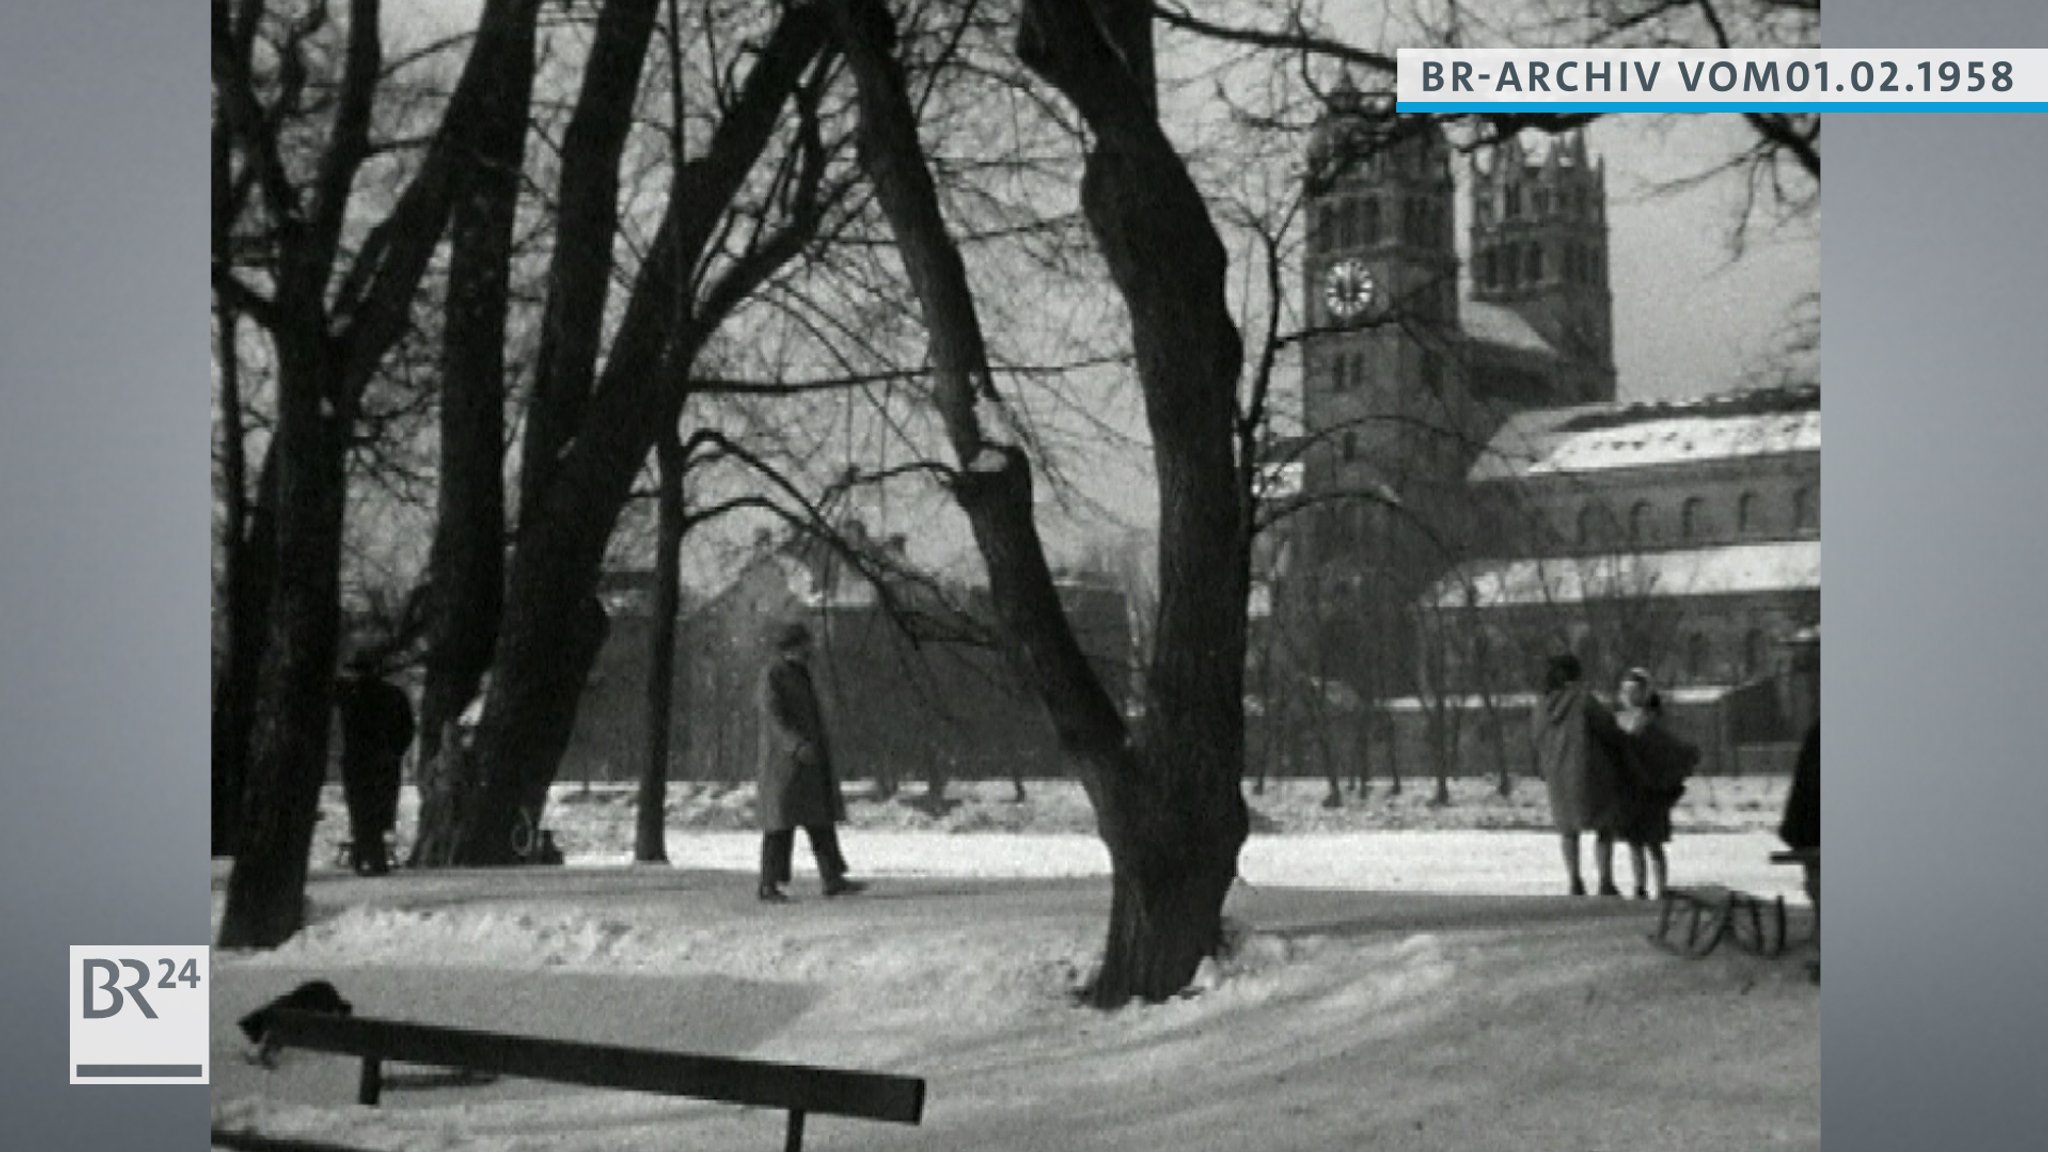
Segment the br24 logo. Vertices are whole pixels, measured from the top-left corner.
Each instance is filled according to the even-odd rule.
[[[83,1016],[87,1019],[102,1019],[118,1015],[130,1000],[148,1020],[159,1017],[144,995],[149,988],[153,970],[149,963],[138,959],[85,958],[82,962],[83,1000]],[[171,959],[159,959],[154,962],[162,967],[162,975],[153,990],[178,991],[181,983],[188,989],[196,989],[201,982],[195,959],[187,959],[180,970]],[[133,981],[125,985],[118,984],[124,969],[134,975]],[[104,1007],[99,1006],[97,993],[104,992],[111,998]],[[96,973],[104,978],[95,983]]]

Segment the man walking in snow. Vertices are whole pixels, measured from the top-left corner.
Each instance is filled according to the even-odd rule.
[[[780,887],[790,881],[795,829],[803,828],[810,843],[827,898],[860,893],[866,885],[846,878],[848,869],[837,840],[835,824],[845,819],[846,809],[832,762],[822,712],[808,666],[812,635],[801,622],[784,625],[775,636],[776,653],[764,676],[760,691],[761,736],[757,775],[757,816],[763,835],[758,899],[767,903],[784,903],[788,898]]]

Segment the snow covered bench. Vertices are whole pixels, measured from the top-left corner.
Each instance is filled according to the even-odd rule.
[[[806,1114],[813,1113],[916,1125],[922,1120],[925,1080],[886,1074],[549,1039],[372,1018],[279,1010],[269,1027],[278,1047],[290,1047],[362,1057],[358,1103],[376,1106],[382,1090],[382,1062],[391,1060],[587,1086],[620,1089],[785,1110],[789,1113],[785,1150],[800,1150]]]

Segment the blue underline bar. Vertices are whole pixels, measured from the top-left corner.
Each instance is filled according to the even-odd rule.
[[[1565,115],[1587,113],[1732,113],[1757,112],[1878,113],[2048,113],[2048,102],[1944,102],[1910,101],[1772,102],[1589,102],[1499,101],[1458,102],[1400,101],[1395,110],[1402,113],[1445,114],[1484,112],[1510,112],[1535,115]]]

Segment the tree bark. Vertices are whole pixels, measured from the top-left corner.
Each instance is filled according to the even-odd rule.
[[[539,0],[486,0],[477,39],[429,154],[387,218],[368,233],[337,286],[338,257],[355,177],[372,152],[371,117],[383,65],[377,0],[352,0],[345,56],[330,132],[303,197],[279,160],[278,128],[256,103],[246,50],[216,22],[212,65],[215,87],[240,147],[257,168],[276,233],[275,297],[263,306],[278,354],[278,414],[271,451],[277,479],[276,520],[277,564],[245,794],[245,839],[230,877],[219,942],[222,947],[269,947],[282,942],[302,926],[307,857],[325,770],[335,660],[339,644],[340,580],[348,436],[364,389],[409,322],[413,299],[463,181],[462,154],[494,84],[515,67],[522,43],[529,55]],[[215,261],[215,283],[247,292],[224,261]]]
[[[560,455],[575,434],[594,384],[617,230],[619,169],[660,0],[607,0],[599,16],[579,95],[562,143],[555,246],[548,274],[548,292],[532,397],[527,409],[519,485],[519,512],[521,527],[539,508],[556,475]]]
[[[824,45],[823,24],[810,8],[787,9],[757,59],[702,157],[687,164],[635,280],[598,384],[536,507],[524,508],[507,582],[506,602],[493,661],[493,682],[477,739],[481,783],[472,795],[458,797],[449,859],[429,862],[486,865],[512,863],[512,834],[523,812],[536,819],[571,733],[578,701],[604,636],[604,615],[594,599],[604,551],[635,475],[652,448],[664,414],[679,410],[678,382],[724,312],[713,307],[693,316],[686,306],[687,282],[679,270],[697,268],[720,220],[774,135],[783,108]]]
[[[279,560],[255,706],[245,810],[218,943],[223,948],[275,946],[296,932],[303,923],[303,890],[319,793],[326,774],[332,675],[339,635],[339,580],[345,483],[344,439],[335,419],[321,410],[334,385],[333,364],[317,335],[301,331],[279,340],[278,412],[272,451],[277,470],[277,544]]]
[[[1142,727],[1130,733],[1079,647],[1061,606],[1032,517],[1031,472],[1022,450],[985,437],[976,407],[994,398],[979,321],[957,247],[946,230],[903,80],[891,17],[880,0],[840,0],[829,7],[859,87],[860,156],[892,229],[930,335],[939,409],[962,469],[952,486],[985,560],[998,620],[1017,647],[1090,796],[1113,867],[1113,902],[1104,958],[1089,995],[1104,1007],[1176,994],[1221,941],[1220,913],[1249,824],[1243,798],[1244,524],[1233,447],[1236,381],[1242,350],[1223,295],[1224,252],[1199,195],[1152,114],[1150,28],[1141,4],[1025,3],[1020,24],[1019,57],[1072,100],[1096,134],[1081,186],[1084,212],[1130,313],[1161,495],[1160,594]]]
[[[686,526],[684,496],[685,452],[672,424],[664,429],[657,444],[658,476],[657,546],[653,593],[648,677],[646,687],[646,742],[636,808],[635,861],[648,863],[665,862],[665,800],[670,754],[671,721],[676,707],[675,649],[677,620],[680,612],[680,552]]]
[[[504,589],[505,507],[504,463],[505,341],[513,244],[534,69],[535,21],[524,21],[503,46],[507,66],[479,104],[464,191],[450,212],[450,256],[441,363],[438,514],[428,570],[432,606],[420,716],[419,790],[424,802],[419,826],[432,829],[444,822],[441,800],[455,791],[451,782],[432,778],[453,763],[439,755],[440,733],[476,693],[495,642]],[[421,862],[420,840],[416,836],[409,860]]]

